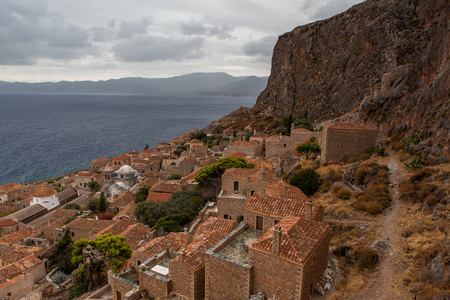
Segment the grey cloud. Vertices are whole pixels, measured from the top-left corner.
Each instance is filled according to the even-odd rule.
[[[28,1],[27,5],[18,4],[14,1],[0,1],[0,40],[0,64],[5,65],[28,65],[33,64],[40,58],[47,58],[64,60],[68,60],[82,57],[89,53],[93,53],[92,47],[88,39],[89,35],[74,25],[66,24],[59,15],[51,13],[44,2],[40,1]]]
[[[121,38],[131,38],[133,35],[138,34],[142,34],[146,33],[148,26],[152,23],[153,19],[150,17],[146,17],[148,18],[143,18],[139,20],[133,21],[129,21],[121,20],[118,32],[118,37]]]
[[[188,22],[180,22],[179,24],[182,34],[189,35],[198,35],[215,36],[219,39],[229,39],[233,38],[230,32],[234,29],[227,25],[220,26],[218,25],[211,25],[205,24],[199,21],[194,21],[196,20],[192,19]]]
[[[182,60],[202,57],[203,54],[200,49],[205,39],[198,37],[187,39],[176,39],[159,36],[148,36],[137,39],[132,39],[114,46],[112,50],[116,58],[123,61],[134,62],[142,62],[162,60],[174,60],[178,61]]]
[[[249,41],[243,45],[242,49],[246,55],[254,56],[257,55],[262,55],[268,57],[272,56],[273,48],[277,39],[277,37],[275,36],[267,36],[258,40],[253,40]]]
[[[318,9],[312,16],[313,19],[326,19],[331,17],[344,11],[349,8],[353,5],[357,3],[361,2],[361,0],[344,0],[340,1],[333,1],[329,2],[324,5],[320,6]]]

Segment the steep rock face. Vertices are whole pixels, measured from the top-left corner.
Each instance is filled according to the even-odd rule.
[[[449,56],[450,52],[450,2],[446,0],[370,0],[353,7],[347,11],[329,19],[299,27],[290,32],[280,36],[273,53],[271,74],[266,88],[259,96],[255,105],[250,111],[250,119],[262,119],[262,116],[272,116],[279,118],[288,114],[301,115],[307,110],[310,120],[321,121],[353,113],[353,117],[365,122],[375,122],[383,128],[406,124],[408,128],[425,130],[433,134],[432,139],[442,147],[448,147],[450,132],[450,104],[449,100],[450,70]],[[249,120],[248,114],[240,118]]]

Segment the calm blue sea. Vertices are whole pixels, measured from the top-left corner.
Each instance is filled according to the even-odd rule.
[[[242,106],[251,107],[255,102],[256,98],[188,96],[121,95],[99,94],[0,94],[0,185],[9,182],[27,182],[54,177],[67,172],[88,167],[90,162],[95,158],[116,156],[134,150],[142,150],[147,143],[151,148],[161,141],[169,142],[172,137],[179,136],[185,132],[206,127],[211,121],[216,120]]]

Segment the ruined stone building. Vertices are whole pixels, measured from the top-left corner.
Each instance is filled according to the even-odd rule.
[[[378,135],[378,130],[376,126],[362,124],[344,123],[335,123],[324,127],[322,139],[321,152],[321,164],[325,163],[336,162],[345,158],[356,156],[366,150],[376,146]]]

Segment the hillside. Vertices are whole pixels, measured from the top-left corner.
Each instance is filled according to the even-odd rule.
[[[216,95],[239,96],[257,96],[264,88],[267,82],[267,78],[261,78],[253,76],[247,77],[235,77],[225,73],[194,73],[168,78],[128,78],[114,79],[103,81],[80,81],[74,82],[64,81],[56,82],[32,83],[16,82],[12,83],[6,82],[0,82],[0,92],[7,93],[116,93],[139,94],[193,95]]]
[[[278,120],[289,114],[296,116],[307,114],[310,121],[318,123],[325,120],[338,118],[363,122],[376,122],[384,132],[395,133],[425,130],[436,148],[445,149],[445,154],[449,156],[450,128],[449,108],[450,65],[449,61],[450,47],[450,3],[446,0],[411,0],[381,1],[369,0],[329,19],[298,27],[279,37],[273,53],[271,73],[266,87],[251,110],[238,111],[209,127],[245,127],[250,119],[253,126],[262,130],[270,125],[274,118]]]

